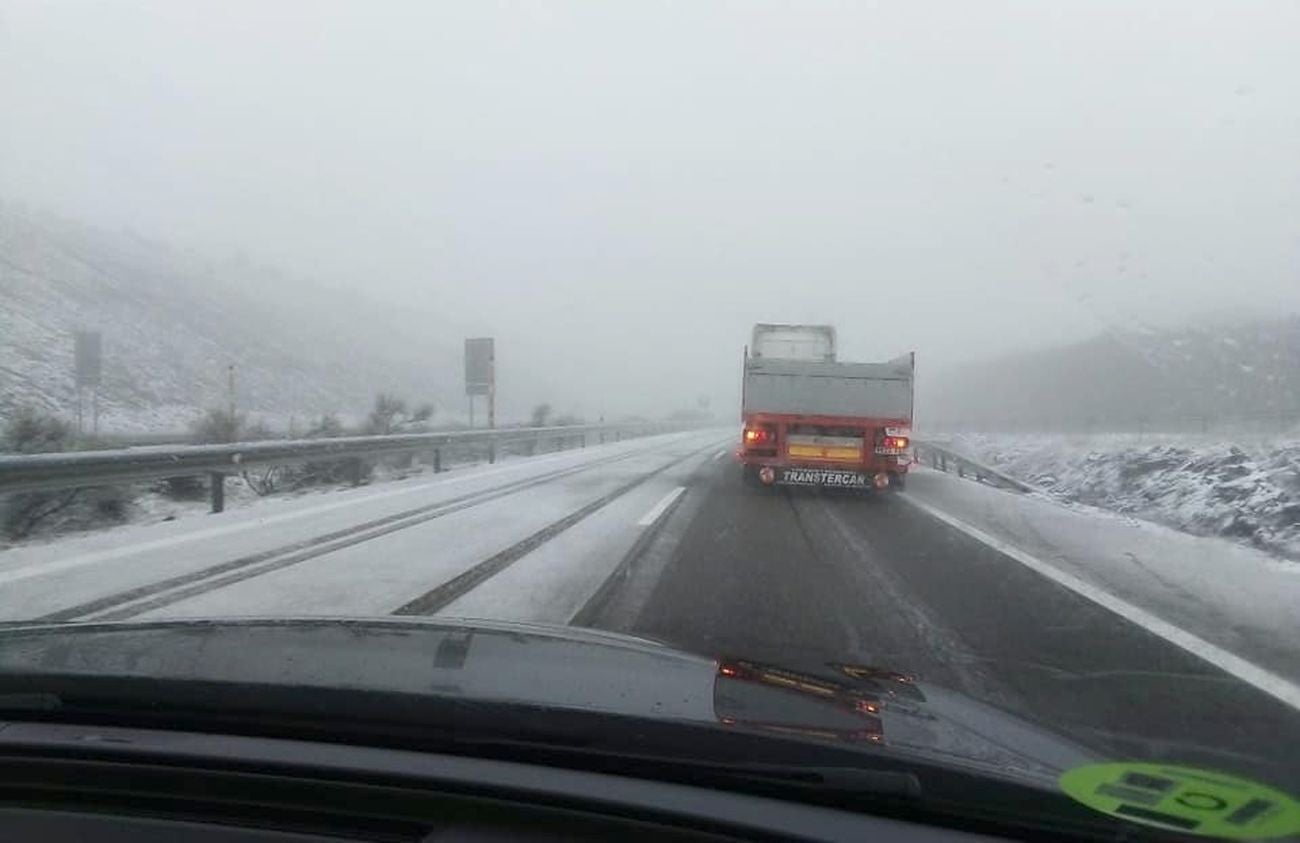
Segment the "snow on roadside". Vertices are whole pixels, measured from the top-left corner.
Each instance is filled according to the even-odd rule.
[[[999,435],[971,434],[952,438],[952,447],[1045,490],[1059,499],[1087,504],[1171,526],[1193,534],[1229,537],[1292,560],[1300,560],[1300,440],[1245,439],[1235,443],[1207,441],[1204,437],[1161,437],[1159,443],[1130,436]]]
[[[12,548],[40,545],[123,526],[152,524],[203,515],[211,511],[206,478],[195,478],[195,487],[186,495],[169,494],[166,483],[161,481],[132,484],[103,490],[87,489],[78,504],[45,520],[29,535],[20,539],[0,537],[0,551]],[[241,475],[230,475],[225,482],[225,508],[235,510],[255,505],[262,500],[325,494],[352,487],[348,482],[323,483],[296,488],[278,488],[265,495],[259,494]],[[391,459],[376,462],[365,483],[371,485],[400,480],[429,473],[433,468],[419,460]],[[477,463],[470,455],[459,456],[443,466],[449,470]],[[121,502],[109,513],[105,512],[99,502],[106,499]],[[502,454],[498,462],[520,458],[513,454]],[[262,475],[262,470],[253,470],[252,475]]]

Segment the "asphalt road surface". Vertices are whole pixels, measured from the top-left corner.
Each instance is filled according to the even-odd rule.
[[[0,618],[68,621],[286,615],[431,615],[588,625],[650,637],[709,656],[741,658],[818,671],[832,660],[912,674],[921,688],[946,688],[1044,725],[1105,757],[1154,759],[1236,770],[1300,792],[1300,717],[1295,709],[1100,606],[909,503],[909,493],[824,493],[747,487],[730,455],[734,430],[663,435],[342,491],[265,501],[241,511],[109,531],[0,553]]]
[[[661,639],[698,652],[763,660],[813,669],[829,658],[896,670],[1012,711],[1114,758],[1151,757],[1222,767],[1225,755],[1205,752],[1205,746],[1232,747],[1231,765],[1293,789],[1300,783],[1300,719],[1295,710],[1049,580],[905,502],[905,495],[755,489],[743,484],[737,466],[716,460],[697,471],[688,496],[632,566],[621,587],[589,621],[604,627]]]

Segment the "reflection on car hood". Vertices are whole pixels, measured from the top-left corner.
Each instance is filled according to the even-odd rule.
[[[706,657],[683,652],[653,641],[588,629],[484,621],[314,618],[8,626],[0,631],[0,673],[135,677],[371,690],[544,706],[706,724],[727,729],[893,749],[949,761],[960,761],[1020,777],[1053,780],[1058,772],[1094,760],[1083,749],[1001,711],[945,689],[918,684],[908,674],[876,666],[835,663],[797,670],[731,657]]]

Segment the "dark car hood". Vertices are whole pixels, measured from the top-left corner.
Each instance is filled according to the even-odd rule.
[[[873,666],[828,663],[811,672],[737,659],[696,656],[653,641],[587,629],[482,621],[335,618],[39,625],[10,624],[0,630],[0,675],[103,676],[367,690],[541,706],[676,721],[924,756],[1048,785],[1063,770],[1094,760],[1085,750],[1042,729],[954,692],[914,682],[905,674]]]

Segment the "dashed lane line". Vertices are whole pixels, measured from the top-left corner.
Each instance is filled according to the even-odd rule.
[[[648,511],[637,521],[637,525],[641,527],[649,526],[655,523],[672,504],[685,490],[685,486],[678,486],[667,493]]]

